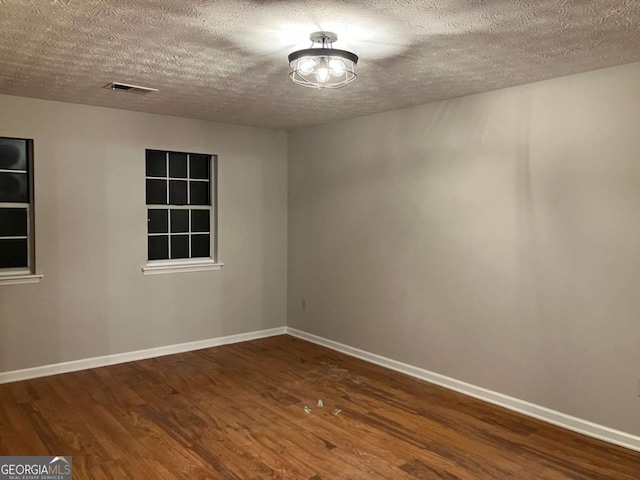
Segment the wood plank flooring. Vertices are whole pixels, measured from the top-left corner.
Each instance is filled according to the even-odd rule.
[[[73,455],[74,479],[338,479],[576,479],[640,479],[640,454],[585,437],[288,336],[260,340],[39,379],[0,385],[0,455]],[[316,407],[318,398],[324,400],[324,408]],[[313,410],[309,414],[304,411],[305,404]],[[331,413],[337,408],[343,409],[339,415]]]

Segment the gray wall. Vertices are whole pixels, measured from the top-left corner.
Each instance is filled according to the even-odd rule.
[[[640,400],[637,395],[640,369],[640,64],[634,64],[296,131],[289,134],[289,224],[288,325],[309,332],[624,431],[640,435]],[[301,310],[301,299],[306,298],[307,310]]]
[[[637,396],[640,361],[640,160],[640,63],[297,131],[289,133],[289,253],[287,257],[287,134],[282,132],[0,95],[0,135],[34,138],[38,272],[46,275],[38,285],[0,286],[0,372],[282,326],[287,316],[290,326],[622,430],[640,435],[640,401]],[[221,271],[142,276],[146,255],[144,189],[144,148],[209,152],[219,154],[220,260],[226,264]],[[289,299],[286,312],[287,262]]]
[[[0,135],[35,139],[35,185],[37,272],[46,275],[39,285],[0,286],[0,372],[102,355],[142,349],[282,326],[286,324],[287,172],[287,135],[285,131],[267,130],[0,95]],[[219,271],[144,276],[140,270],[146,261],[146,221],[144,175],[144,148],[154,148],[219,154],[219,259],[226,265]]]

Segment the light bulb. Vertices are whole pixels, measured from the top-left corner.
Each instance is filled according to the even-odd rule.
[[[331,74],[336,77],[340,77],[341,76],[345,73],[346,67],[343,61],[339,59],[335,58],[334,58],[330,60],[329,65]]]
[[[328,79],[330,74],[330,70],[328,62],[326,57],[321,57],[319,61],[318,67],[316,71],[316,77],[318,82],[324,84]]]
[[[316,62],[315,62],[313,58],[304,58],[299,61],[299,65],[298,68],[301,74],[304,75],[308,75],[312,73]]]
[[[318,69],[316,75],[318,82],[322,83],[326,82],[329,76],[329,69],[325,67],[323,67]]]

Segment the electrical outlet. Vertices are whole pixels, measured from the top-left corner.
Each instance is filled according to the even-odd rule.
[[[302,298],[301,302],[301,306],[302,310],[306,310],[306,299],[304,298]]]

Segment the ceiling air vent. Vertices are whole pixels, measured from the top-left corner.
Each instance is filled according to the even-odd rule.
[[[111,82],[103,87],[109,89],[116,91],[123,91],[127,92],[141,95],[145,95],[151,92],[156,92],[159,90],[152,88],[139,86],[127,84],[116,82]]]

